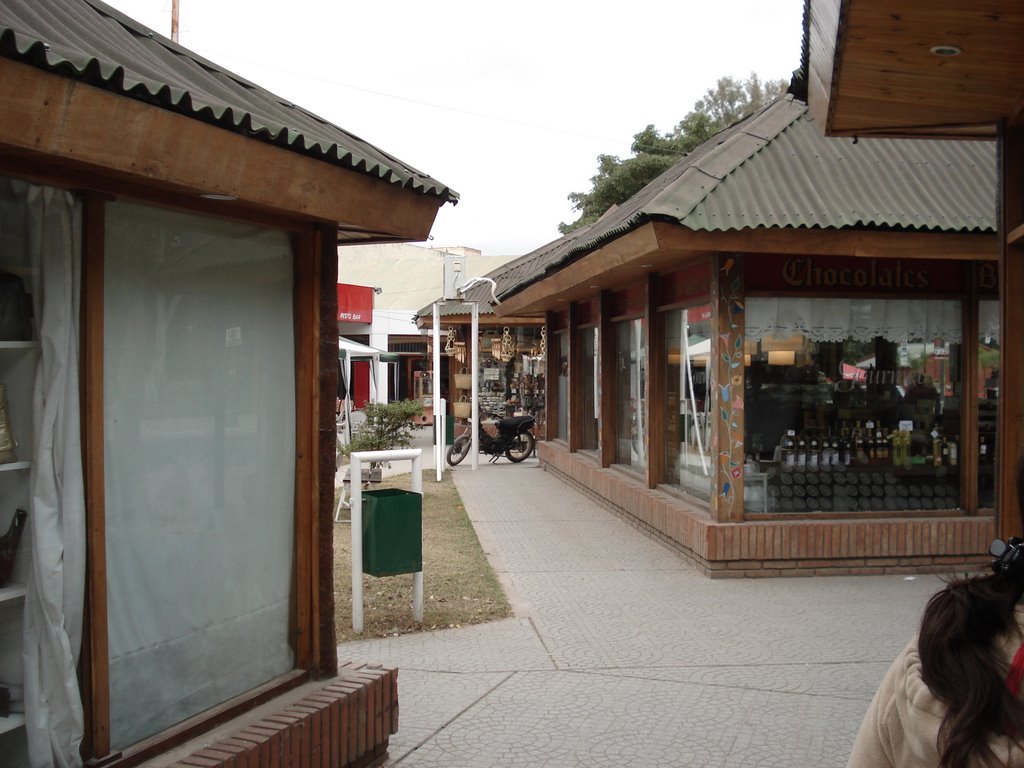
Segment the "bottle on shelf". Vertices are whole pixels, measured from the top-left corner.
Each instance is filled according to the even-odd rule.
[[[959,448],[956,436],[951,436],[949,439],[949,466],[953,467],[958,466],[959,457],[958,459]]]
[[[942,446],[941,450],[942,456],[942,464],[946,466],[950,466],[950,448],[948,438],[942,437]]]
[[[937,467],[942,466],[942,437],[940,432],[936,429],[931,432],[932,440],[932,461],[934,466]]]
[[[840,462],[840,443],[838,438],[833,437],[831,441],[830,452],[830,466],[837,466]]]
[[[888,438],[884,435],[882,430],[880,428],[876,430],[875,444],[876,442],[876,458],[885,461],[887,461],[889,457],[889,445]]]
[[[988,459],[988,444],[987,446],[985,435],[983,434],[979,436],[979,463],[987,463]]]
[[[796,446],[794,438],[795,434],[794,430],[788,430],[782,440],[781,457],[782,466],[786,468],[793,468],[795,465],[795,450]]]
[[[812,435],[808,445],[807,459],[806,464],[808,469],[818,469],[819,466],[820,452],[819,442],[816,436]]]
[[[807,465],[807,443],[802,433],[797,439],[796,456],[796,465],[797,469],[804,469]]]

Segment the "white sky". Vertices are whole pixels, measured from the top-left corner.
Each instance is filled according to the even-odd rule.
[[[589,190],[599,153],[628,157],[633,135],[652,122],[661,133],[670,130],[721,76],[787,79],[799,63],[803,0],[652,0],[637,4],[602,0],[519,0],[513,4],[471,0],[428,3],[418,0],[247,0],[180,0],[180,44],[355,134],[458,191],[462,198],[457,206],[445,205],[438,214],[430,246],[470,246],[491,255],[521,255],[559,237],[557,224],[578,218],[567,199],[569,192]],[[160,33],[170,37],[171,0],[105,0],[118,9]]]

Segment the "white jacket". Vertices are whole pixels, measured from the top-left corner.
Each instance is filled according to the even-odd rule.
[[[937,738],[945,708],[923,682],[916,636],[894,661],[886,674],[867,711],[849,758],[848,768],[936,768],[939,764]],[[990,744],[1001,766],[1024,768],[1024,752],[1006,736],[992,738]],[[1018,633],[1012,633],[996,642],[1008,669],[1024,637],[1024,615],[1018,610]]]

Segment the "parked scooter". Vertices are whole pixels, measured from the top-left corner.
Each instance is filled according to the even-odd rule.
[[[490,461],[495,463],[503,454],[513,463],[522,462],[534,452],[535,438],[532,430],[535,425],[535,416],[525,415],[498,419],[496,423],[497,435],[493,435],[483,428],[482,419],[478,432],[480,453],[491,456]],[[469,454],[472,444],[471,435],[468,431],[455,439],[453,445],[448,449],[446,458],[449,465],[456,466]]]

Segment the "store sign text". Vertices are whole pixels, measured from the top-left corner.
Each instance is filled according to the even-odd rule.
[[[849,288],[920,289],[929,287],[928,271],[908,268],[899,259],[888,263],[892,266],[883,266],[872,258],[865,267],[816,267],[813,260],[805,258],[794,258],[786,261],[782,270],[782,277],[787,285],[797,288]]]

